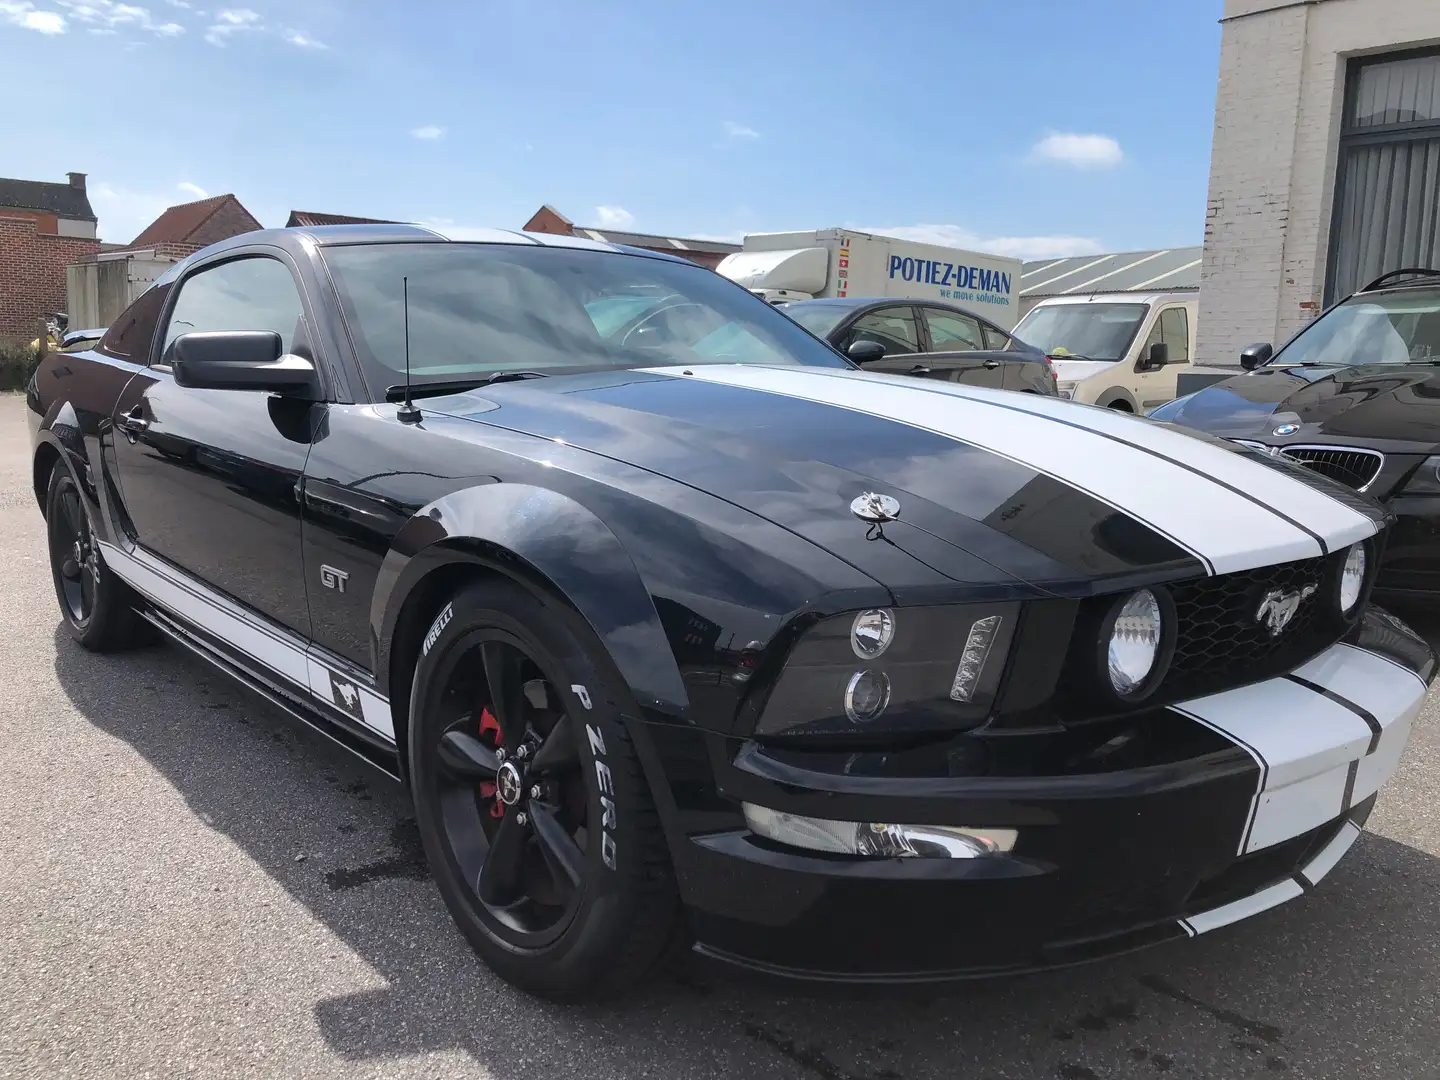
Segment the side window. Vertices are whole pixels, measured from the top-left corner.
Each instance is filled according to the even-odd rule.
[[[978,321],[962,314],[933,308],[925,308],[925,316],[930,331],[931,347],[936,352],[978,350],[985,348],[981,328]]]
[[[1188,362],[1188,311],[1182,307],[1173,307],[1162,311],[1158,325],[1161,337],[1168,347],[1168,358],[1170,363]]]
[[[154,340],[155,332],[170,287],[168,283],[149,288],[120,315],[106,332],[97,347],[97,351],[138,364],[148,364],[150,349]]]
[[[1012,348],[1012,341],[1004,332],[984,324],[982,327],[986,349],[993,351],[1004,351]]]
[[[162,351],[182,334],[209,331],[270,330],[281,334],[283,352],[290,352],[298,333],[303,333],[303,307],[298,290],[288,268],[277,260],[264,257],[250,257],[222,263],[194,274],[182,282],[167,325]]]
[[[919,352],[919,331],[912,309],[908,307],[878,309],[858,319],[851,329],[847,346],[857,341],[876,341],[885,346],[887,355]]]

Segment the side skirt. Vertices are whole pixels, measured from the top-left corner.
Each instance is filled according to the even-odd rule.
[[[211,664],[229,677],[312,730],[358,757],[393,779],[403,783],[396,754],[361,734],[311,708],[260,673],[230,657],[223,655],[176,621],[154,608],[137,608],[137,613],[175,642]]]

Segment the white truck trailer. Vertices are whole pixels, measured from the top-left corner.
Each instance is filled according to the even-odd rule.
[[[772,302],[825,297],[890,297],[946,301],[968,309],[1006,330],[1013,328],[1018,319],[1018,293],[1022,264],[1020,260],[837,228],[799,232],[749,234],[744,237],[742,251],[725,256],[717,271]]]

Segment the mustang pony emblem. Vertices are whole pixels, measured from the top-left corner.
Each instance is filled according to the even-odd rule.
[[[1278,636],[1292,620],[1302,602],[1317,591],[1317,586],[1312,584],[1294,592],[1285,592],[1279,589],[1272,589],[1266,593],[1256,613],[1256,621],[1262,623],[1268,630],[1272,637]]]

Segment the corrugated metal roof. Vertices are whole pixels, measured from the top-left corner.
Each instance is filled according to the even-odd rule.
[[[1021,296],[1048,296],[1131,291],[1199,288],[1202,247],[1194,246],[1045,260],[1035,260],[1024,263],[1020,284]]]

